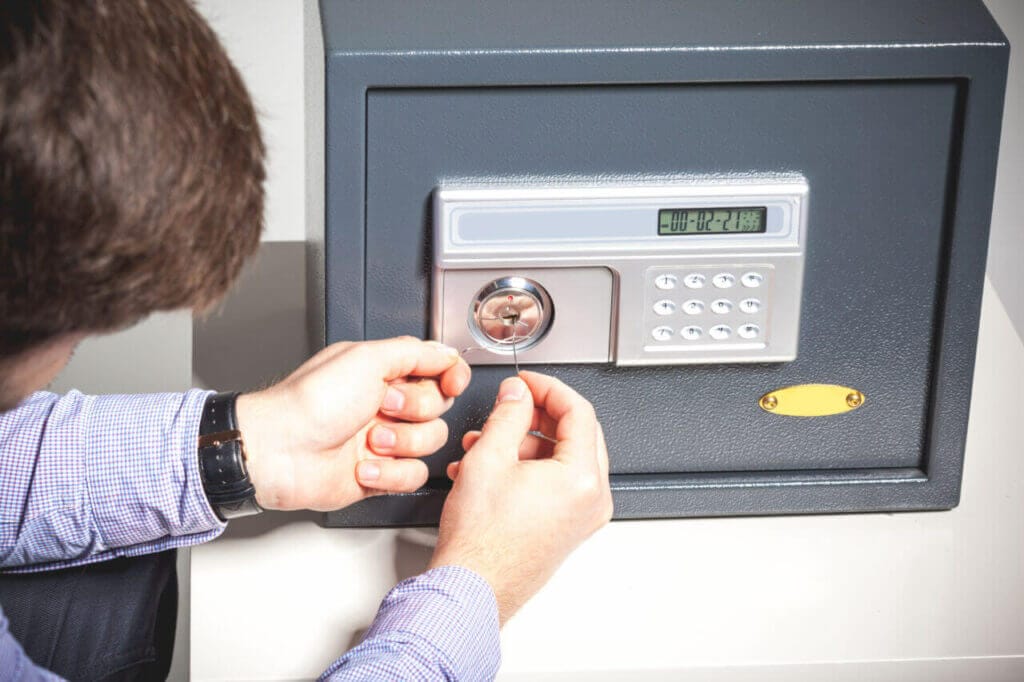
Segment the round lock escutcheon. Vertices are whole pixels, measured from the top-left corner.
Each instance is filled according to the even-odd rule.
[[[520,276],[510,276],[497,279],[482,287],[473,299],[469,311],[468,325],[473,335],[482,346],[495,353],[512,354],[514,342],[516,351],[524,350],[539,342],[549,330],[554,312],[552,302],[546,290],[535,281]]]

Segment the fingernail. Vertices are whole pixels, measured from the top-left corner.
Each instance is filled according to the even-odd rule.
[[[517,377],[512,377],[502,381],[496,402],[500,403],[509,400],[521,400],[525,395],[527,388],[526,383]]]
[[[456,349],[445,344],[441,343],[437,341],[429,341],[428,343],[438,348],[442,352],[449,356],[458,357],[460,352]]]
[[[357,467],[357,477],[362,481],[370,481],[370,482],[378,480],[380,476],[380,466],[378,463],[371,461],[361,461]]]
[[[401,410],[405,402],[405,397],[403,393],[396,389],[389,386],[382,401],[382,409],[389,411],[397,411]]]
[[[386,449],[394,447],[397,441],[396,434],[391,430],[382,426],[375,426],[370,433],[370,439],[371,445],[377,448]]]

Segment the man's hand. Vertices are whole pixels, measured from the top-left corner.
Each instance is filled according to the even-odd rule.
[[[608,475],[608,456],[603,434],[590,403],[556,379],[529,371],[502,382],[495,407],[481,433],[469,432],[462,441],[467,450],[464,460],[448,468],[455,483],[442,512],[438,543],[430,566],[459,565],[470,569],[487,579],[496,595],[502,624],[539,590],[571,551],[611,518],[612,506]],[[533,428],[556,439],[556,445],[526,434]]]
[[[470,369],[453,348],[408,337],[380,341],[334,344],[321,351],[281,382],[265,390],[238,397],[237,416],[244,439],[248,469],[260,505],[269,509],[336,510],[379,492],[406,492],[416,490],[427,481],[427,466],[417,458],[431,454],[445,444],[449,429],[440,417],[470,382]]]

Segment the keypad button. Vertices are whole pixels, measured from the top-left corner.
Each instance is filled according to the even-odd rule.
[[[705,276],[699,273],[692,273],[685,276],[683,281],[685,286],[691,289],[699,289],[703,287],[706,281]]]
[[[653,309],[656,314],[663,316],[672,314],[675,310],[676,306],[674,302],[670,300],[665,299],[657,302],[653,305]]]
[[[755,324],[743,324],[738,328],[737,332],[739,336],[745,339],[752,339],[757,338],[760,332],[760,328]]]
[[[663,274],[656,277],[654,281],[656,287],[661,290],[671,290],[675,288],[677,283],[677,276],[670,274]]]
[[[703,301],[692,299],[683,303],[682,308],[683,312],[689,315],[696,315],[701,314],[705,308]]]
[[[711,303],[711,310],[717,314],[727,314],[733,310],[733,303],[726,299],[717,299]]]
[[[727,325],[716,325],[709,330],[709,335],[716,340],[725,340],[730,338],[732,334],[732,329]]]
[[[735,276],[729,273],[718,273],[712,279],[712,283],[716,288],[725,289],[730,288],[734,285],[736,280]]]
[[[741,280],[743,286],[750,288],[757,288],[763,283],[764,279],[762,274],[755,272],[748,272],[742,275]]]
[[[703,335],[702,327],[690,325],[682,328],[680,334],[683,339],[691,341],[699,340]]]
[[[673,333],[672,328],[665,326],[659,326],[652,330],[651,335],[657,341],[666,341],[671,340]]]
[[[755,314],[759,312],[762,305],[760,300],[755,298],[749,298],[740,301],[739,306],[740,311],[747,314]]]

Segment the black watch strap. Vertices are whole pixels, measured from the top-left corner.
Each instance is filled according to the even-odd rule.
[[[200,474],[204,490],[215,513],[223,520],[259,513],[263,510],[256,501],[255,490],[249,478],[246,466],[242,437],[237,424],[235,405],[238,393],[218,393],[207,397],[200,423],[198,445],[198,458]]]

